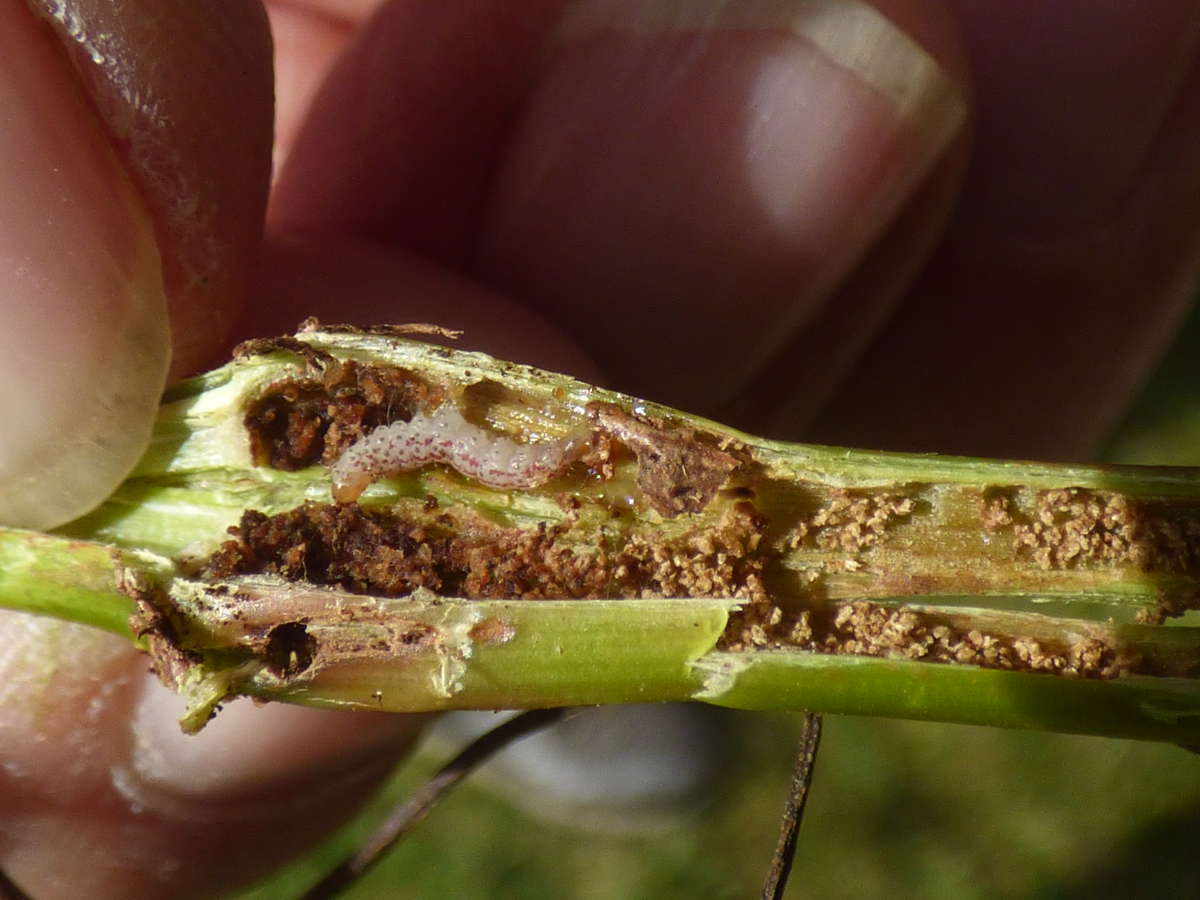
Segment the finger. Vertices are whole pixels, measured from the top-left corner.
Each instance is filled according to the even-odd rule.
[[[180,19],[154,3],[155,15],[141,16],[139,4],[46,4],[48,25],[38,24],[24,3],[3,0],[5,59],[0,77],[5,126],[0,137],[5,205],[0,231],[3,265],[0,305],[7,325],[0,336],[0,413],[6,437],[0,452],[0,522],[43,528],[71,519],[97,504],[129,470],[144,448],[169,356],[164,281],[178,345],[177,366],[193,366],[228,326],[253,253],[265,190],[269,112],[269,71],[255,73],[243,23],[260,21],[246,4],[181,5]],[[222,120],[233,89],[244,102],[232,128]],[[178,27],[185,40],[165,37],[167,27]],[[225,42],[221,25],[237,34]]]
[[[0,611],[0,744],[5,750],[0,773],[0,865],[33,897],[144,898],[209,898],[265,874],[343,822],[374,789],[412,738],[422,717],[306,710],[281,706],[256,707],[247,700],[232,704],[197,737],[184,737],[175,721],[180,712],[178,699],[145,674],[145,660],[120,639],[84,627]]]
[[[62,523],[96,505],[134,465],[144,448],[165,375],[169,350],[166,312],[151,219],[47,33],[20,2],[0,2],[0,123],[0,195],[5,199],[0,219],[0,386],[0,523],[40,528]]]
[[[268,2],[266,6],[274,45],[275,81],[275,123],[273,157],[276,173],[283,166],[313,97],[332,66],[337,55],[354,31],[354,24],[342,18],[289,2]]]
[[[384,5],[343,55],[319,92],[276,183],[269,219],[277,228],[349,233],[413,250],[446,264],[462,262],[474,248],[478,221],[497,154],[536,61],[536,50],[563,0],[538,0],[517,4],[483,0],[451,4],[400,0]]]
[[[54,780],[58,794],[21,785],[22,808],[14,817],[8,868],[23,885],[36,885],[51,872],[71,886],[87,883],[91,897],[136,897],[177,896],[180,884],[204,898],[257,877],[336,827],[368,796],[424,723],[425,717],[325,713],[274,706],[226,708],[196,739],[178,733],[179,701],[140,676],[145,664],[112,646],[112,665],[100,651],[50,646],[42,633],[26,640],[10,634],[0,645],[15,655],[32,646],[50,660],[100,659],[99,672],[85,686],[45,687],[66,727],[82,722],[83,736],[67,730],[51,739],[63,757],[35,756],[39,743],[19,728],[6,753],[10,770],[54,771],[78,744],[105,748],[72,781]],[[465,345],[589,376],[586,360],[562,336],[531,313],[426,260],[363,240],[275,236],[266,248],[253,292],[268,301],[250,308],[238,329],[249,336],[287,332],[306,314],[362,324],[433,319],[466,329]],[[64,863],[61,857],[68,840],[87,850]],[[0,696],[0,727],[15,715]],[[16,789],[0,782],[0,797]],[[157,880],[143,881],[148,866]],[[108,698],[97,710],[96,693]]]
[[[32,0],[56,34],[153,217],[157,233],[175,341],[174,373],[194,372],[226,336],[244,298],[246,283],[258,246],[269,178],[272,105],[270,39],[261,4],[247,0],[195,3],[190,0],[144,0],[117,4],[104,0]]]
[[[884,328],[939,240],[956,202],[969,155],[969,135],[963,134],[890,225],[816,314],[775,357],[764,363],[750,383],[721,407],[714,417],[750,432],[785,440],[812,439],[811,423],[826,406]]]
[[[0,863],[20,884],[40,897],[43,885],[56,884],[68,895],[104,898],[209,897],[260,876],[334,829],[372,793],[424,723],[426,717],[339,713],[237,703],[221,712],[198,737],[183,737],[176,723],[182,711],[178,699],[144,675],[144,661],[115,638],[11,613],[0,616],[0,741],[5,757],[0,783]],[[434,319],[465,328],[483,350],[588,375],[586,359],[536,316],[427,261],[362,240],[275,237],[266,250],[254,291],[271,302],[251,308],[239,328],[252,335],[286,332],[305,314],[362,323]]]
[[[589,0],[572,8],[549,53],[500,167],[481,257],[485,277],[568,327],[624,389],[705,412],[721,408],[806,324],[930,172],[964,122],[964,95],[946,68],[954,59],[953,25],[931,5],[802,2],[702,3]]]
[[[346,23],[355,24],[363,22],[380,6],[388,0],[271,0],[270,5],[287,7],[328,19],[336,19]]]
[[[266,0],[265,5],[270,22],[274,48],[275,74],[275,123],[274,168],[277,173],[285,162],[298,131],[306,116],[312,100],[338,55],[362,23],[368,19],[385,0]]]
[[[218,117],[230,101],[195,92],[188,77],[214,91],[223,84],[268,122],[270,107],[256,101],[253,65],[237,66],[239,39],[264,32],[237,23],[254,6],[225,3],[230,40],[186,15],[164,14],[161,5],[131,25],[105,14],[130,12],[134,4],[54,7],[75,51],[83,53],[74,76],[49,31],[7,0],[4,5],[1,150],[5,161],[3,256],[22,263],[4,273],[5,334],[4,452],[33,477],[38,527],[68,518],[105,495],[140,453],[164,376],[169,345],[157,238],[175,305],[176,333],[193,339],[183,355],[197,355],[229,326],[263,203],[233,169],[243,165],[265,178],[267,129],[246,127],[208,157],[227,170],[208,180],[203,157],[206,138],[224,141]],[[304,725],[270,712],[234,728],[235,740],[186,745],[194,757],[172,756],[152,705],[137,702],[145,667],[136,654],[99,635],[60,642],[25,616],[4,616],[0,646],[5,671],[0,699],[3,763],[0,858],[35,896],[146,896],[179,896],[178,874],[198,896],[271,865],[338,822],[378,780],[380,766],[352,738],[344,769],[317,762],[344,758],[343,727],[308,719]],[[354,734],[377,752],[381,743],[408,740],[414,723],[390,720],[376,728],[356,718]],[[4,502],[11,503],[24,474],[3,468]],[[314,793],[302,783],[314,774],[327,776],[334,789]],[[261,790],[264,763],[279,778],[264,795]],[[179,34],[155,33],[164,20],[176,24]],[[184,60],[182,73],[163,53],[178,53]],[[298,808],[282,801],[292,793],[305,798]]]
[[[910,298],[809,433],[813,439],[838,443],[1033,457],[1081,457],[1091,454],[1136,392],[1194,293],[1200,249],[1200,174],[1194,160],[1200,141],[1200,14],[1191,2],[1129,7],[1118,4],[1058,4],[1051,14],[1041,5],[1003,3],[959,4],[974,59],[978,60],[978,150],[945,241],[911,292]]]
[[[454,347],[485,351],[496,356],[568,373],[595,383],[599,375],[592,362],[571,341],[535,313],[460,275],[413,253],[359,238],[273,234],[268,239],[254,293],[262,301],[247,312],[237,331],[245,337],[290,333],[306,316],[315,316],[322,321],[367,326],[380,323],[431,322],[463,332]]]

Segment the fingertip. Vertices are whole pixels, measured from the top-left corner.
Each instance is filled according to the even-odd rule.
[[[327,11],[293,3],[268,3],[267,8],[274,46],[275,73],[275,128],[273,155],[275,175],[284,167],[292,146],[313,100],[338,55],[353,33],[352,23],[332,15]]]
[[[149,216],[47,35],[25,11],[18,8],[0,32],[0,101],[5,127],[0,130],[0,193],[6,204],[0,224],[0,257],[11,262],[0,268],[0,307],[5,313],[0,334],[0,485],[0,523],[42,529],[67,521],[98,504],[131,469],[143,452],[166,374],[170,344],[158,254]]]
[[[373,3],[306,0],[304,10],[320,9],[356,19],[369,7],[380,7],[347,45],[317,93],[277,181],[269,213],[270,222],[278,228],[336,231],[391,244],[451,266],[468,259],[478,239],[479,221],[495,163],[538,58],[538,47],[565,0],[524,0],[520,3],[433,3],[414,0]]]
[[[182,736],[178,727],[179,700],[145,674],[145,659],[125,641],[91,628],[0,610],[0,867],[34,897],[142,898],[146,900],[217,897],[262,876],[301,853],[342,824],[371,796],[415,737],[426,717],[322,711],[235,701],[197,737]]]
[[[226,704],[198,735],[185,735],[178,724],[185,711],[185,701],[148,676],[132,714],[133,749],[127,764],[122,766],[121,787],[137,804],[189,817],[188,807],[195,805],[197,817],[204,818],[210,805],[238,805],[273,797],[293,806],[300,803],[318,806],[328,798],[318,796],[327,789],[337,791],[348,777],[381,756],[388,764],[414,741],[430,717],[354,711],[309,709],[283,704],[257,704],[245,698]]]
[[[366,326],[385,323],[429,322],[463,332],[453,346],[570,374],[596,384],[601,378],[591,358],[559,330],[535,312],[417,254],[369,240],[346,236],[334,237],[323,233],[277,232],[268,235],[253,294],[261,301],[248,309],[237,330],[244,337],[290,333],[305,316],[315,316],[322,321]]]
[[[627,390],[710,413],[738,393],[817,311],[922,181],[964,123],[967,100],[957,74],[871,4],[837,2],[705,2],[590,0],[571,7],[498,172],[483,248],[482,271],[494,283],[567,326]]]
[[[270,33],[261,4],[234,0],[145,0],[123,3],[33,0],[57,37],[151,214],[156,229],[175,340],[174,374],[194,372],[225,338],[241,306],[258,247],[269,181],[273,106]]]
[[[0,417],[6,438],[0,450],[0,522],[36,528],[56,526],[93,508],[130,472],[145,448],[175,341],[175,374],[192,370],[221,344],[241,303],[259,240],[270,153],[270,46],[261,10],[247,3],[163,4],[34,3],[46,20],[39,24],[24,3],[5,0],[3,108],[0,243],[6,263],[0,273],[0,306],[8,312],[0,341]]]
[[[946,234],[900,307],[804,435],[811,440],[894,449],[1045,459],[1093,458],[1134,400],[1195,297],[1200,263],[1200,172],[1195,163],[1200,139],[1200,8],[1181,0],[1133,7],[1117,4],[1078,6],[1002,1],[958,3],[975,76],[977,108],[975,153]]]
[[[1041,3],[1036,0],[960,0],[954,4],[971,58],[977,102],[975,159],[962,196],[962,228],[988,242],[1010,238],[1043,241],[1058,240],[1103,223],[1118,212],[1141,180],[1157,146],[1171,134],[1173,105],[1194,87],[1194,73],[1200,40],[1200,7],[1190,0],[1171,0],[1150,4]]]

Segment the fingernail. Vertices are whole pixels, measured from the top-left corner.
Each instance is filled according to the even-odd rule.
[[[933,153],[939,152],[963,124],[967,108],[961,87],[924,48],[870,5],[849,0],[633,0],[605,0],[601,2],[577,2],[564,17],[557,34],[560,40],[606,31],[620,31],[650,35],[688,31],[780,31],[804,38],[833,62],[849,71],[893,103],[897,116],[918,125]]]
[[[865,4],[835,0],[817,0],[806,5],[791,22],[795,33],[808,39],[835,62],[858,75],[861,79],[893,103],[898,117],[913,124],[924,141],[926,153],[934,157],[941,153],[965,121],[967,108],[962,88],[929,53],[874,8]]]
[[[622,389],[711,414],[741,392],[821,306],[921,183],[964,122],[966,106],[960,86],[929,52],[868,4],[829,0],[653,0],[585,0],[570,7],[548,51],[540,94],[529,106],[497,190],[484,261],[489,276],[559,319],[574,315],[578,335]]]
[[[47,31],[22,7],[8,13],[0,33],[0,109],[5,117],[0,136],[0,320],[0,524],[43,529],[66,522],[97,505],[131,471],[146,445],[169,363],[170,343],[159,259],[151,220]]]
[[[283,704],[260,705],[244,699],[227,704],[197,735],[183,735],[178,724],[184,709],[181,699],[156,681],[148,681],[134,711],[132,723],[133,747],[128,776],[119,779],[121,788],[139,802],[160,809],[191,799],[219,802],[282,793],[304,780],[308,799],[319,802],[323,786],[334,790],[358,773],[379,774],[380,764],[387,768],[416,737],[426,716],[307,709]]]

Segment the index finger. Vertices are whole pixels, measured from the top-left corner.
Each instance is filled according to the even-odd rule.
[[[565,329],[601,362],[616,387],[703,411],[714,409],[811,315],[934,165],[964,120],[966,102],[948,68],[954,55],[953,26],[935,7],[898,0],[874,5],[841,2],[653,3],[539,3],[520,17],[499,3],[436,7],[404,1],[385,6],[359,41],[349,46],[317,98],[277,186],[272,219],[277,227],[369,237],[464,269]]]

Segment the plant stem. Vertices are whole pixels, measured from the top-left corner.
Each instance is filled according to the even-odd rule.
[[[198,729],[222,700],[238,694],[315,705],[408,711],[460,708],[513,708],[690,699],[735,707],[879,715],[1200,743],[1200,628],[1157,622],[1195,607],[1200,596],[1200,478],[1194,470],[1085,467],[865,452],[770,442],[553,374],[393,337],[318,331],[255,347],[244,358],[173,389],[166,399],[152,445],[130,479],[100,508],[51,536],[0,530],[0,604],[130,634],[126,621],[136,604],[135,629],[163,677],[189,699],[185,728]],[[357,504],[331,504],[329,467],[344,447],[380,422],[405,421],[450,402],[485,441],[577,443],[581,454],[550,478],[507,490],[494,489],[438,464],[398,473],[370,485]]]
[[[0,606],[92,626],[123,636],[129,636],[129,619],[135,608],[132,599],[118,590],[119,573],[128,565],[140,566],[152,571],[160,567],[147,555],[141,556],[109,546],[21,530],[0,528]],[[170,569],[170,563],[163,559],[160,564]]]
[[[740,709],[812,709],[833,713],[890,716],[1200,744],[1200,693],[1193,678],[1128,677],[1107,681],[882,658],[782,651],[729,652],[717,648],[734,602],[712,599],[517,601],[471,601],[420,594],[407,598],[372,598],[254,578],[220,585],[169,578],[169,600],[155,600],[173,616],[181,650],[198,656],[175,684],[192,704],[184,724],[196,731],[229,693],[336,708],[402,711],[512,707],[528,708],[605,703],[697,700]],[[34,590],[12,590],[20,581],[7,566],[1,597],[11,607],[130,633],[119,619],[133,604],[117,587],[119,578],[157,584],[162,570],[141,558],[121,559],[101,545],[51,536],[34,536],[39,564],[32,574]],[[1142,626],[1141,630],[1194,651],[1193,629]],[[81,562],[93,588],[62,593],[52,607],[40,598],[81,573]],[[11,561],[13,545],[31,540],[28,532],[0,531],[0,552]],[[305,622],[304,630],[288,631],[286,623]],[[304,649],[308,639],[321,650]]]

